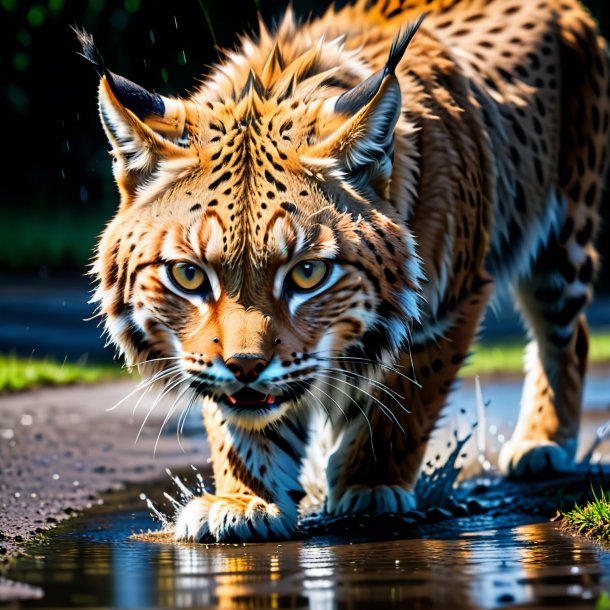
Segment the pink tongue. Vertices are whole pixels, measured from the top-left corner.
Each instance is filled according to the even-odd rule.
[[[269,393],[264,401],[268,404],[273,404],[274,400],[274,397],[270,394]],[[227,395],[227,398],[229,402],[233,405],[237,404],[238,401],[231,395]],[[248,404],[247,401],[246,404]],[[252,402],[254,401],[249,401]]]

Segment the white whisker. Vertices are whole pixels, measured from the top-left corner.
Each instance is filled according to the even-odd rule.
[[[403,433],[406,433],[393,412],[385,405],[379,400],[368,392],[362,388],[355,384],[353,384],[346,380],[341,378],[332,376],[327,373],[323,373],[331,379],[335,380],[345,384],[359,391],[367,396],[376,403],[378,404],[382,412],[398,426]]]
[[[352,395],[334,384],[330,383],[327,378],[331,378],[327,374],[323,373],[322,377],[314,375],[315,378],[325,383],[336,390],[340,392],[350,399],[363,416],[367,424],[369,431],[369,435],[372,453],[375,458],[375,453],[373,439],[373,433],[371,424],[369,419],[367,415],[360,405],[357,403]],[[344,380],[338,379],[336,380],[344,383]]]

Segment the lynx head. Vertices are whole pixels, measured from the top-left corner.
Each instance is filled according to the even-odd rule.
[[[273,38],[264,30],[257,45],[246,39],[240,53],[230,53],[197,93],[188,99],[168,98],[150,92],[106,69],[89,36],[79,32],[85,54],[100,70],[99,104],[102,123],[112,147],[114,174],[122,198],[118,212],[100,237],[94,269],[98,284],[96,296],[109,335],[130,364],[138,363],[143,374],[215,399],[227,419],[245,428],[261,428],[280,418],[325,383],[327,371],[348,370],[353,363],[379,363],[404,347],[410,323],[417,318],[421,273],[413,239],[387,200],[392,171],[394,130],[401,113],[401,95],[395,69],[419,23],[394,40],[386,67],[361,81],[364,68],[338,70],[344,50],[340,41],[299,44],[288,36],[288,17]]]

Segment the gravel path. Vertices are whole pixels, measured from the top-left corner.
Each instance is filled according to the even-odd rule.
[[[162,434],[155,453],[154,449],[160,427],[172,403],[170,399],[160,402],[148,419],[136,445],[134,441],[153,400],[152,396],[141,402],[135,415],[131,412],[137,400],[131,399],[112,411],[106,411],[135,387],[132,381],[97,385],[44,389],[17,394],[0,396],[0,561],[9,559],[28,539],[70,516],[99,502],[100,493],[120,488],[127,483],[148,481],[162,477],[166,467],[176,468],[205,463],[207,450],[202,436],[183,438],[181,450],[171,427]]]

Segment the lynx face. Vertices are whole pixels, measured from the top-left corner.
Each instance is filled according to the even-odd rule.
[[[100,282],[97,294],[109,334],[131,364],[137,363],[145,375],[183,391],[212,397],[228,419],[246,428],[263,428],[324,386],[340,384],[336,376],[357,367],[373,369],[404,347],[409,326],[418,315],[419,284],[422,276],[412,237],[386,200],[391,170],[394,128],[400,112],[400,90],[395,75],[386,68],[347,91],[338,87],[334,70],[327,70],[323,58],[339,52],[334,43],[319,47],[283,60],[277,46],[270,50],[259,74],[253,70],[230,98],[220,101],[214,89],[205,87],[188,101],[156,96],[107,71],[100,83],[100,108],[104,126],[114,149],[115,175],[122,198],[119,212],[101,237],[95,270]],[[358,383],[358,372],[347,383]]]

